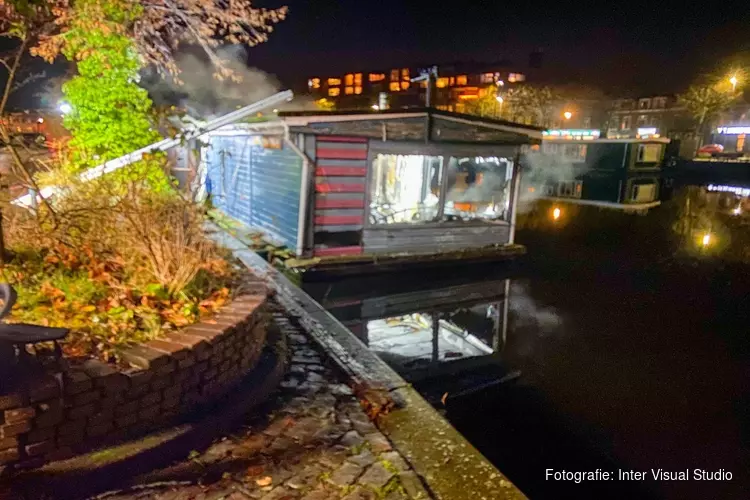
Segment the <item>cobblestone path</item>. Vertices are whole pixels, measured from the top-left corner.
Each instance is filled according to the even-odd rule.
[[[267,414],[262,418],[249,419],[244,428],[216,442],[202,453],[193,452],[185,461],[147,475],[142,484],[123,492],[113,492],[95,498],[111,500],[159,499],[164,500],[240,500],[247,499],[270,500],[294,499],[313,500],[340,499],[344,500],[375,499],[399,500],[431,498],[417,475],[367,417],[349,387],[300,329],[281,314],[275,314],[275,321],[288,337],[291,357],[287,375],[278,394],[266,408],[256,409],[255,414]]]

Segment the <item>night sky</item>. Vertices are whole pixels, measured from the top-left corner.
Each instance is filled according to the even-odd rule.
[[[643,3],[602,1],[596,3],[534,0],[465,2],[397,0],[360,1],[288,0],[290,15],[278,28],[269,42],[250,51],[250,64],[277,75],[285,82],[310,75],[338,74],[351,70],[469,59],[484,61],[510,59],[522,70],[528,62],[528,54],[535,49],[543,49],[546,78],[595,85],[610,93],[642,94],[680,91],[695,74],[713,69],[721,59],[741,51],[750,51],[750,7],[747,2],[734,1],[673,4],[661,1]],[[265,0],[257,5],[273,6],[272,0]]]
[[[604,0],[595,3],[540,0],[454,2],[435,0],[255,0],[255,6],[276,7],[285,4],[291,9],[287,20],[280,23],[268,42],[249,50],[248,64],[277,76],[285,86],[299,89],[310,76],[340,75],[346,72],[471,60],[485,62],[511,60],[509,69],[529,73],[529,83],[578,84],[596,87],[613,97],[673,93],[681,91],[698,75],[726,66],[724,58],[744,53],[746,64],[750,67],[750,5],[747,0],[675,4],[657,0],[645,3]],[[40,104],[38,95],[42,82],[38,81],[14,95],[10,106],[31,107]],[[534,73],[528,71],[529,54],[535,50],[543,51],[543,69]],[[65,68],[64,63],[51,68],[37,60],[33,71],[46,71],[47,76],[59,76]],[[0,49],[7,49],[7,41],[0,40]]]

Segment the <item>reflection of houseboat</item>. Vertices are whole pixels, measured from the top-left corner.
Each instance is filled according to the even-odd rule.
[[[655,137],[646,139],[600,139],[597,134],[583,134],[551,133],[561,131],[548,131],[539,150],[530,152],[525,159],[530,172],[524,175],[524,186],[522,198],[531,194],[535,198],[540,197],[551,200],[631,211],[642,211],[659,205],[659,188],[662,164],[669,139]]]
[[[461,374],[454,382],[458,385],[474,385],[501,378],[506,374],[497,368],[498,357],[505,343],[507,327],[508,304],[506,299],[510,281],[497,273],[452,275],[449,271],[438,280],[425,281],[424,276],[412,275],[411,279],[380,281],[376,278],[359,278],[333,284],[311,283],[304,287],[321,301],[322,305],[383,359],[410,381],[416,381]]]
[[[523,249],[513,244],[512,222],[516,201],[514,194],[518,179],[517,160],[521,146],[541,143],[541,128],[433,110],[388,111],[373,113],[281,113],[278,121],[238,124],[210,133],[208,146],[204,151],[207,179],[214,205],[230,216],[265,233],[303,258],[316,258],[316,263],[365,263],[430,256],[465,256],[467,249],[483,257],[513,254]]]

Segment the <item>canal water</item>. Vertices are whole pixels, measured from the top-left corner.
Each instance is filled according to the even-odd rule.
[[[690,499],[750,499],[750,267],[744,261],[746,221],[742,196],[713,195],[705,186],[678,189],[663,206],[643,216],[561,205],[540,205],[525,217],[516,240],[527,245],[529,255],[516,264],[468,264],[421,272],[317,281],[303,287],[408,380],[453,423],[458,430],[532,499],[587,498]],[[648,473],[643,481],[566,482],[545,480],[546,470],[579,472],[634,470]],[[689,481],[652,481],[652,469],[673,472],[689,471]],[[694,469],[731,474],[732,480],[693,480]],[[563,216],[554,220],[547,216],[554,207],[561,208]]]

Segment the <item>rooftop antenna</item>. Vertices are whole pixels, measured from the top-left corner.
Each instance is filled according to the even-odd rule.
[[[434,84],[438,77],[438,69],[436,65],[431,67],[420,71],[420,75],[411,79],[412,83],[416,82],[427,81],[426,93],[425,100],[425,107],[430,108],[432,103],[432,89]]]

